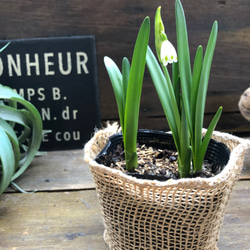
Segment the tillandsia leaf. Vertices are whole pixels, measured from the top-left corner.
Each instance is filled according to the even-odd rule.
[[[176,16],[176,22],[177,42],[178,60],[179,64],[179,68],[181,84],[183,99],[185,110],[187,116],[188,126],[191,127],[190,108],[190,103],[191,87],[192,77],[190,61],[189,46],[188,41],[188,37],[186,21],[184,11],[181,3],[180,0],[176,0],[175,8]]]
[[[11,141],[10,141],[8,136],[2,128],[0,126],[0,137],[1,145],[0,149],[1,169],[0,167],[1,173],[1,180],[0,189],[0,193],[1,195],[8,186],[9,186],[10,182],[15,170],[15,157],[12,147]]]
[[[7,120],[11,122],[17,123],[25,127],[29,128],[30,122],[28,116],[28,111],[26,110],[18,110],[14,108],[8,106],[2,105],[0,105],[0,117],[5,120]]]
[[[206,50],[204,57],[201,73],[200,78],[198,90],[196,103],[200,105],[196,105],[195,120],[195,125],[194,123],[195,131],[195,153],[198,153],[200,149],[201,145],[202,137],[202,130],[204,117],[206,98],[207,91],[210,72],[211,65],[215,48],[217,38],[218,28],[217,22],[214,22],[210,35]],[[195,167],[198,171],[201,167],[202,166],[195,166]]]
[[[6,101],[9,103],[6,104],[3,102],[4,105],[17,109],[17,102],[10,100]],[[9,121],[9,123],[13,128],[15,126],[15,122],[13,122]]]
[[[9,122],[10,126],[15,129],[15,125],[18,124],[22,126],[23,126],[23,128],[20,135],[19,134],[18,140],[20,145],[26,141],[26,140],[30,135],[32,130],[30,126],[32,123],[32,118],[27,110],[23,109],[22,110],[11,107],[4,105],[0,105],[0,118]]]
[[[126,104],[125,108],[124,121],[124,132],[123,136],[126,162],[126,167],[128,171],[132,170],[137,167],[137,155],[136,151],[137,143],[137,136],[139,113],[140,101],[142,86],[143,79],[145,67],[146,55],[149,38],[150,28],[150,22],[149,17],[146,17],[143,22],[139,31],[134,49],[133,55],[131,63],[130,73],[127,90]]]
[[[32,117],[32,126],[31,124],[32,131],[32,135],[29,140],[30,140],[30,142],[28,150],[25,154],[24,162],[17,172],[14,175],[11,180],[12,181],[14,180],[22,174],[27,168],[28,167],[38,151],[41,144],[43,127],[41,118],[39,113],[35,107],[31,103],[24,100],[24,99],[19,100],[21,99],[18,98],[18,102],[24,106],[29,112],[31,117]]]
[[[172,130],[174,140],[176,145],[177,151],[180,152],[180,137],[179,133],[180,129],[180,118],[179,109],[177,104],[175,98],[171,98],[170,90],[172,93],[172,97],[175,97],[172,85],[169,79],[169,77],[166,79],[164,74],[153,53],[149,46],[147,52],[146,63],[148,68],[155,87],[161,103],[168,122],[171,132]],[[168,79],[169,82],[167,82],[167,79]]]
[[[0,49],[0,52],[2,52],[5,48],[9,46],[10,42],[7,43],[7,44]]]
[[[32,129],[29,127],[23,127],[21,133],[18,138],[20,146],[24,143],[26,142],[27,138],[29,138],[31,135]]]
[[[17,169],[19,164],[20,158],[20,151],[18,139],[15,132],[14,131],[7,121],[4,120],[0,118],[0,128],[7,134],[12,145],[15,158],[15,170]]]
[[[120,122],[121,128],[122,126],[122,132],[124,129],[124,116],[123,97],[122,79],[122,75],[118,67],[112,59],[106,56],[104,58],[104,64],[108,73],[113,89],[115,95],[118,111]]]
[[[10,184],[12,188],[22,193],[28,194],[33,193],[35,193],[39,190],[36,189],[33,191],[28,192],[24,190],[15,183],[13,182],[10,183]]]

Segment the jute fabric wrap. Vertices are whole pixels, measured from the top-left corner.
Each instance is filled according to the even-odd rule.
[[[97,131],[91,140],[85,145],[84,152],[84,157],[90,166],[91,171],[95,181],[97,194],[100,204],[105,226],[104,239],[109,248],[115,250],[144,249],[197,249],[201,250],[210,249],[217,249],[216,244],[218,240],[224,212],[234,185],[238,179],[243,165],[244,151],[249,145],[249,141],[224,133],[214,132],[213,139],[224,143],[230,148],[231,152],[229,162],[222,172],[214,177],[208,178],[191,178],[175,180],[170,180],[163,182],[158,181],[142,180],[127,175],[118,170],[113,169],[97,163],[94,160],[105,145],[111,135],[117,133],[119,129],[115,123],[102,130]]]

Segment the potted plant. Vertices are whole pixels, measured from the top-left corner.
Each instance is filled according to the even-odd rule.
[[[21,191],[22,191],[13,181],[21,175],[28,167],[38,151],[41,143],[43,130],[42,129],[42,121],[39,113],[36,108],[13,90],[6,86],[0,85],[0,139],[1,143],[0,150],[0,157],[1,161],[0,170],[0,194],[2,194],[9,185],[12,184]]]
[[[160,8],[156,10],[155,25],[155,38],[156,52],[161,65],[157,61],[148,45],[149,31],[149,17],[145,18],[138,34],[130,67],[128,60],[123,58],[122,73],[110,58],[105,57],[104,61],[114,90],[118,108],[121,130],[117,124],[108,125],[105,129],[96,132],[92,139],[86,144],[84,149],[85,159],[89,164],[95,181],[98,198],[101,205],[105,228],[104,239],[110,249],[217,249],[216,244],[225,209],[234,184],[238,178],[242,167],[245,148],[249,146],[248,141],[228,134],[214,131],[222,110],[220,107],[207,130],[202,128],[203,124],[204,110],[209,74],[217,35],[217,22],[214,23],[204,57],[201,45],[198,48],[194,62],[193,71],[191,71],[185,15],[180,1],[176,0],[177,53],[165,34],[163,23],[160,14]],[[172,133],[145,131],[138,131],[138,118],[141,89],[145,64],[147,65],[163,107]],[[152,147],[160,148],[154,155],[164,154],[176,149],[178,156],[170,154],[177,159],[177,178],[168,178],[162,181],[157,180],[156,176],[143,178],[133,174],[138,171],[138,158],[145,163],[149,160],[144,160],[139,153],[144,147],[145,143],[147,153],[143,152],[143,157],[152,151]],[[218,163],[220,171],[205,179],[200,174],[205,168],[205,160],[212,164],[212,169]],[[120,159],[121,151],[124,151],[124,162],[118,163],[116,167],[108,165],[115,164],[116,160],[109,161],[110,155]],[[160,163],[162,169],[169,173],[168,162],[172,162],[169,157],[164,163]],[[168,63],[172,63],[173,73],[172,82],[166,67]],[[142,146],[138,150],[137,143]],[[154,160],[156,166],[158,161]]]

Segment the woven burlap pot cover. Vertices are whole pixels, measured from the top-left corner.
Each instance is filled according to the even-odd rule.
[[[97,163],[94,159],[108,142],[110,136],[118,132],[118,127],[115,123],[102,130],[97,131],[91,140],[85,145],[84,152],[84,158],[89,165],[96,184],[97,195],[100,203],[105,226],[104,239],[109,248],[115,250],[144,249],[197,249],[201,250],[210,249],[217,249],[216,244],[218,240],[220,227],[223,219],[223,215],[235,182],[238,180],[243,165],[244,151],[249,145],[249,141],[224,133],[214,132],[213,139],[225,143],[231,151],[230,158],[227,165],[220,174],[210,178],[191,178],[175,180],[171,179],[163,182],[158,181],[135,179],[137,178],[125,174],[118,170],[113,169]]]

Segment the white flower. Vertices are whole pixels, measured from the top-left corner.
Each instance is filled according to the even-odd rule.
[[[167,66],[169,62],[170,63],[177,62],[177,54],[175,49],[171,42],[168,40],[166,40],[162,42],[161,49],[161,60],[164,66]]]

